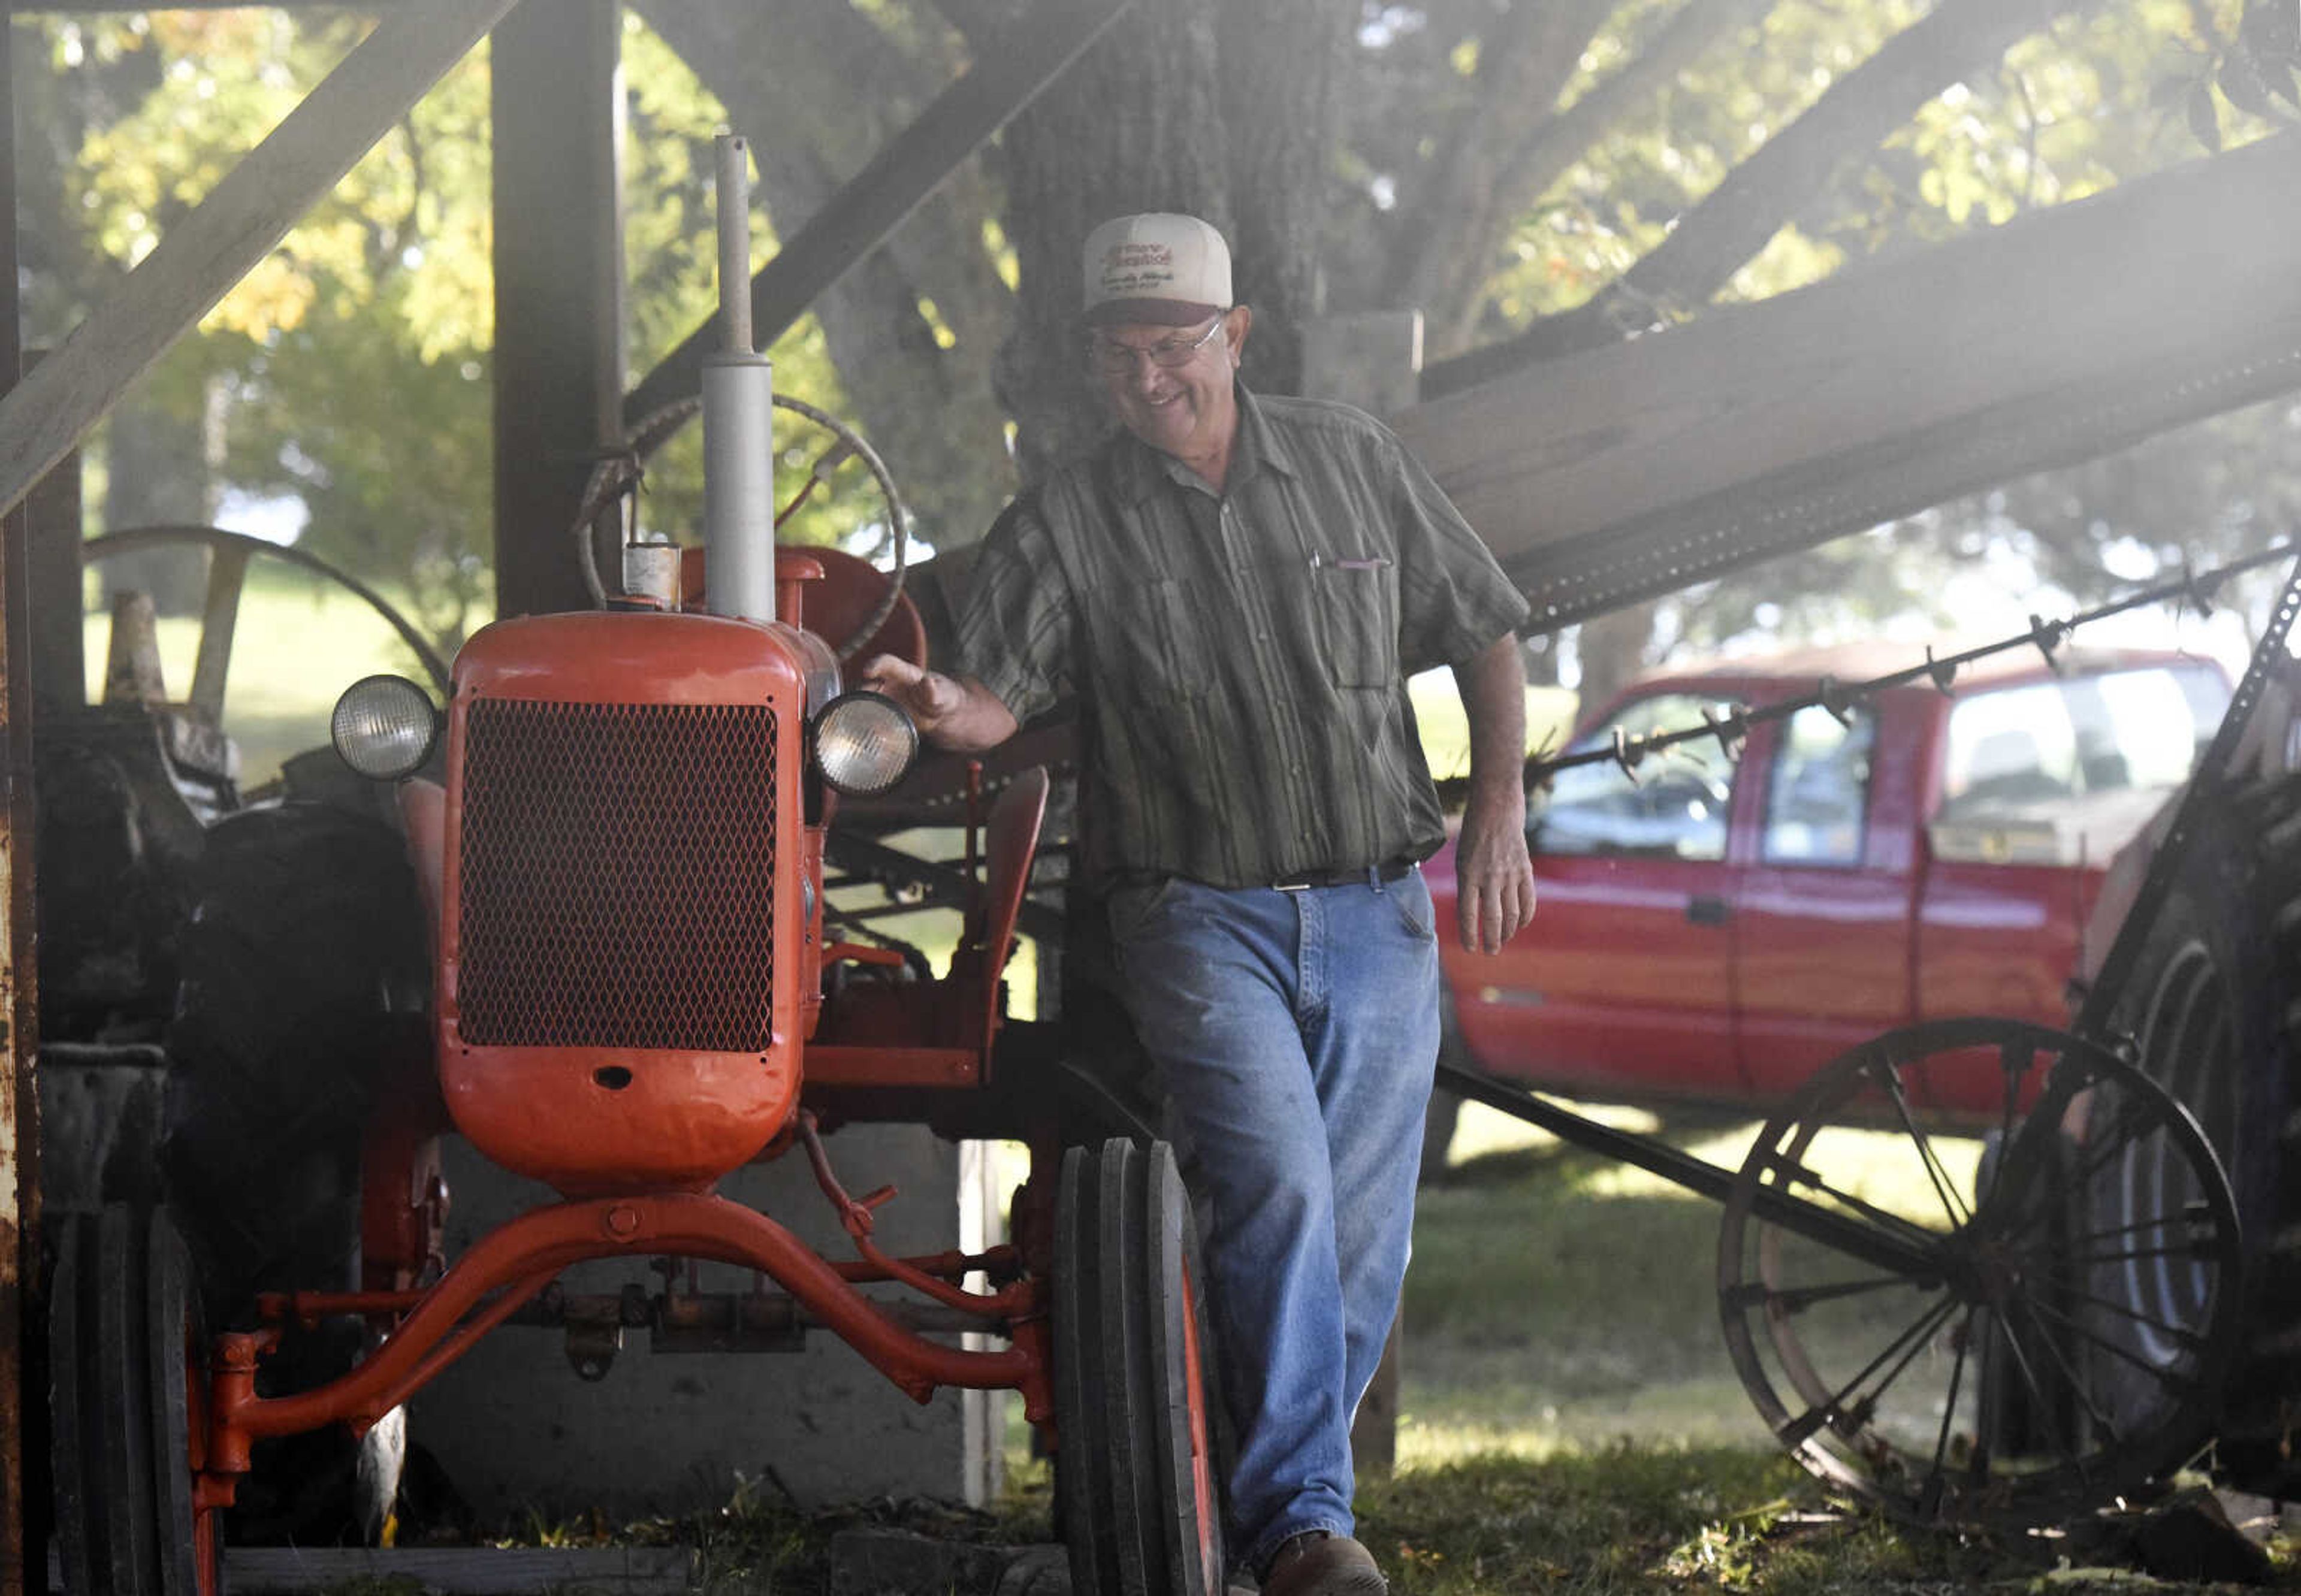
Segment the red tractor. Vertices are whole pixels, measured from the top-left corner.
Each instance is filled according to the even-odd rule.
[[[1208,1593],[1225,1575],[1220,1465],[1189,1200],[1165,1145],[1119,1137],[1066,1147],[1097,1126],[1049,1082],[1047,1049],[1006,1028],[1003,980],[1047,797],[1043,771],[1025,772],[969,823],[969,861],[982,852],[959,948],[941,978],[896,980],[903,952],[828,938],[824,890],[826,837],[845,798],[893,787],[918,755],[917,732],[891,701],[842,687],[834,639],[924,656],[917,614],[861,560],[771,546],[771,373],[753,351],[739,272],[724,293],[731,343],[705,378],[708,544],[702,560],[642,545],[627,562],[640,591],[603,611],[511,619],[476,634],[456,660],[444,716],[418,683],[374,676],[349,689],[335,713],[336,748],[362,776],[394,784],[398,830],[313,806],[214,833],[218,866],[249,865],[202,905],[174,1032],[168,1151],[179,1216],[121,1205],[69,1221],[59,1238],[52,1338],[60,1550],[73,1592],[214,1592],[221,1525],[270,1438],[373,1430],[479,1337],[507,1321],[640,1323],[721,1333],[826,1328],[921,1402],[940,1387],[1013,1390],[1058,1459],[1060,1511],[1078,1590]],[[1025,1141],[1032,1158],[1008,1242],[979,1253],[893,1258],[873,1241],[874,1213],[892,1188],[850,1196],[824,1150],[825,1121],[899,1118]],[[445,1259],[438,1138],[452,1128],[485,1156],[560,1194]],[[723,1176],[800,1150],[853,1244],[852,1258],[821,1257],[771,1216],[715,1192]],[[717,1260],[759,1272],[752,1293],[703,1294],[672,1268],[653,1300],[584,1302],[553,1287],[570,1265],[614,1258]],[[430,944],[430,971],[395,969],[385,953],[413,915]],[[723,230],[745,214],[740,142],[722,150]],[[980,1351],[929,1337],[964,1328],[1004,1341]],[[247,1125],[287,1112],[294,1131],[251,1141]]]

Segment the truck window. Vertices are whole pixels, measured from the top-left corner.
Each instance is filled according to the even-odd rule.
[[[2154,666],[2077,676],[1977,694],[1960,699],[1950,714],[1943,804],[1937,820],[1953,823],[2001,815],[2032,805],[2117,791],[2163,791],[2185,780],[2201,745],[2211,737],[2230,695],[2225,680],[2210,665]]]
[[[1768,864],[1856,865],[1862,863],[1875,723],[1871,713],[1858,710],[1844,724],[1821,706],[1809,706],[1794,713],[1783,725],[1769,781],[1761,857]]]
[[[1725,857],[1727,811],[1735,766],[1714,740],[1695,740],[1651,755],[1636,767],[1635,781],[1611,763],[1577,766],[1556,772],[1547,798],[1535,798],[1529,837],[1536,851],[1552,855],[1636,856],[1715,862]],[[1569,747],[1569,754],[1611,746],[1617,728],[1631,739],[1700,726],[1704,707],[1723,717],[1733,705],[1690,694],[1665,693],[1634,701]]]

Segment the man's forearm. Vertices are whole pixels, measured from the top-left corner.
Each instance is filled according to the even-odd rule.
[[[1523,815],[1526,720],[1524,669],[1514,634],[1506,634],[1489,648],[1453,669],[1469,728],[1471,801],[1483,806],[1499,803]]]
[[[1537,892],[1525,835],[1524,747],[1524,674],[1514,636],[1508,635],[1454,670],[1471,733],[1471,788],[1456,849],[1458,926],[1464,948],[1472,951],[1494,954],[1533,917]]]
[[[958,752],[979,752],[999,745],[1016,732],[1018,723],[1004,703],[971,676],[941,677],[956,686],[961,696],[956,706],[941,714],[926,736],[937,747]]]

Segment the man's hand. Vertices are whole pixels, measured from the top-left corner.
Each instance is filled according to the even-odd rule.
[[[1534,917],[1537,892],[1525,834],[1523,794],[1512,806],[1504,794],[1474,792],[1466,810],[1456,852],[1458,928],[1465,950],[1494,955]]]
[[[1530,921],[1535,909],[1535,888],[1525,832],[1524,752],[1525,743],[1525,675],[1515,637],[1506,634],[1482,653],[1453,668],[1468,721],[1471,749],[1470,792],[1457,846],[1458,923],[1462,947],[1468,951],[1494,954]]]
[[[971,678],[948,676],[929,671],[892,655],[879,655],[864,663],[858,684],[882,693],[906,709],[925,739],[939,747],[964,752],[982,751],[1002,742],[1017,730],[1016,719],[999,698]]]

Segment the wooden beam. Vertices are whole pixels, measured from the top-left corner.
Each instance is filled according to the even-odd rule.
[[[0,512],[17,508],[38,480],[79,444],[127,388],[278,243],[289,230],[507,11],[513,0],[407,0],[382,20],[372,33],[185,217],[172,227],[148,257],[120,281],[53,354],[0,402]]]
[[[1553,627],[2036,471],[2084,458],[2171,426],[2301,386],[2301,133],[2289,132],[1957,241],[1843,272],[1811,288],[1611,347],[1537,364],[1393,416],[1396,426],[1537,604],[1536,629]]]
[[[0,517],[0,1596],[45,1590],[46,1538],[38,1526],[48,1516],[26,1508],[47,1499],[46,1300],[40,1278],[41,1194],[38,1122],[38,1014],[37,984],[32,645],[34,606],[29,517],[19,507]],[[13,65],[13,29],[0,29],[0,387],[13,387],[24,367],[18,284],[17,170]]]
[[[985,140],[1029,104],[1122,14],[1132,0],[1043,0],[1032,14],[941,94],[830,199],[754,277],[751,288],[755,336],[763,349],[791,327],[815,300],[880,243]],[[693,330],[632,393],[623,407],[629,430],[665,405],[698,393],[701,359],[715,344],[715,325],[709,322]]]
[[[524,0],[498,29],[491,49],[494,290],[494,547],[498,614],[504,616],[588,608],[590,603],[570,532],[597,453],[620,443],[624,376],[620,0]],[[614,587],[616,551],[600,550]]]
[[[696,1583],[695,1554],[675,1548],[454,1548],[375,1549],[321,1547],[233,1548],[224,1551],[226,1588],[238,1592],[304,1593],[353,1583],[406,1583],[423,1592],[456,1592],[460,1596],[522,1596],[544,1590],[577,1589],[629,1596],[678,1596]]]

